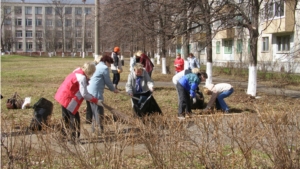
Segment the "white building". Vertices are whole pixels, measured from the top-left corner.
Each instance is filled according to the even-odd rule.
[[[32,0],[18,2],[20,3],[10,1],[1,3],[1,18],[4,24],[1,30],[2,36],[1,36],[4,43],[4,50],[7,51],[19,53],[30,52],[63,52],[67,54],[72,52],[82,52],[83,50],[91,53],[94,41],[93,35],[94,33],[94,4],[75,3],[69,4],[65,4],[58,1],[52,1],[52,3],[38,3]]]

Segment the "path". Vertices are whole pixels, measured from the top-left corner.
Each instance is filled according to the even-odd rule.
[[[281,95],[290,97],[295,98],[300,98],[300,91],[295,90],[291,90],[282,88],[276,88],[263,85],[258,82],[257,91],[258,92],[260,92],[275,95]],[[213,82],[216,83],[220,83],[224,82],[229,83],[235,86],[240,86],[245,88],[245,92],[247,90],[248,82],[246,81],[234,81],[230,79],[221,78],[217,77],[213,77]],[[155,86],[158,87],[174,86],[172,82],[171,81],[169,82],[155,81]],[[119,86],[125,86],[125,83],[127,82],[121,82],[120,81]],[[202,83],[201,83],[201,85],[206,85]]]

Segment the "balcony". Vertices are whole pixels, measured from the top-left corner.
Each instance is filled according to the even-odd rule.
[[[292,32],[294,31],[295,23],[295,15],[293,11],[294,11],[294,6],[295,1],[287,0],[284,5],[285,7],[284,9],[282,4],[282,11],[277,10],[274,10],[272,14],[276,16],[270,17],[263,22],[262,27],[263,33],[270,34],[277,33]],[[284,14],[283,12],[284,10]]]

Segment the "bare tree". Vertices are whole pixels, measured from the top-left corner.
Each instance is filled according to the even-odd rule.
[[[11,25],[12,23],[11,18],[12,10],[10,6],[1,6],[1,40],[1,52],[4,52],[4,49],[7,48],[7,50],[11,50],[10,49],[14,43],[14,35],[12,34],[11,27],[7,29],[6,30],[5,25]]]

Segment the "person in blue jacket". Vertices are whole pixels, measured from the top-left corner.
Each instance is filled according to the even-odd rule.
[[[115,93],[119,92],[114,86],[110,78],[110,75],[109,68],[113,62],[113,60],[110,56],[106,55],[104,55],[100,60],[100,61],[96,66],[96,70],[89,82],[89,84],[87,88],[89,93],[90,93],[95,97],[100,100],[104,101],[103,95],[105,88],[105,86],[107,86],[109,90]],[[104,110],[102,106],[98,106],[98,105],[91,102],[89,102],[90,106],[90,108],[93,114],[92,129],[92,133],[95,133],[96,130],[98,135],[102,133],[104,128],[103,126],[104,114]]]
[[[180,78],[177,84],[176,85],[178,92],[179,99],[178,116],[179,119],[185,119],[185,115],[188,114],[190,117],[192,113],[191,110],[190,98],[192,98],[194,104],[196,101],[196,90],[201,81],[200,82],[201,77],[201,73],[199,72],[197,73],[191,73],[187,74]]]

